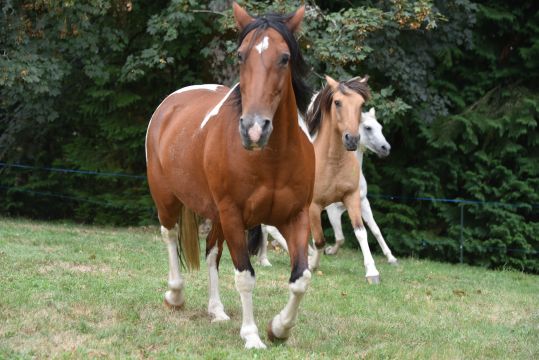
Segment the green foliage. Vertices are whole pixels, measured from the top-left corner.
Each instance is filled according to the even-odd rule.
[[[364,165],[376,218],[396,255],[413,254],[451,261],[459,260],[460,208],[452,203],[417,201],[414,197],[460,198],[519,204],[523,206],[464,205],[464,261],[491,267],[507,266],[539,273],[538,212],[539,197],[538,142],[539,11],[532,2],[450,0],[343,1],[307,1],[305,20],[298,38],[307,62],[311,65],[310,84],[319,88],[325,73],[341,79],[369,73],[374,96],[367,106],[374,106],[394,151],[388,159],[367,158]],[[231,7],[224,1],[178,0],[150,2],[119,0],[80,2],[26,2],[7,0],[0,5],[0,160],[10,162],[135,174],[145,173],[144,140],[148,118],[166,95],[185,85],[199,83],[234,83],[238,77],[234,54],[236,33]],[[71,218],[85,223],[142,224],[156,221],[146,183],[136,179],[53,173],[13,169],[0,169],[0,213],[45,218]],[[253,14],[294,11],[301,2],[297,0],[239,2]],[[398,198],[375,197],[379,194],[394,195]]]

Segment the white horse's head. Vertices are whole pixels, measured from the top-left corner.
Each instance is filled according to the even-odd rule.
[[[385,138],[382,132],[382,125],[377,120],[375,114],[375,109],[373,107],[367,112],[362,113],[362,120],[359,131],[360,135],[360,151],[364,151],[365,147],[376,154],[380,157],[385,157],[389,155],[391,147]]]

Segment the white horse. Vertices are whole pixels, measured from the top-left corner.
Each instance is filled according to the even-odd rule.
[[[375,109],[372,108],[367,112],[362,113],[362,122],[360,126],[360,145],[356,153],[360,168],[362,167],[363,155],[365,151],[369,150],[381,157],[385,157],[389,155],[391,147],[385,138],[382,132],[382,126],[377,120],[375,114]],[[362,218],[370,229],[377,240],[385,256],[390,264],[397,264],[397,260],[392,254],[383,237],[379,228],[374,219],[373,215],[367,195],[367,183],[362,168],[360,174],[360,197]],[[325,253],[329,255],[334,255],[344,243],[345,238],[342,229],[341,216],[346,210],[342,202],[338,202],[327,206],[326,209],[331,224],[334,230],[336,242],[334,246],[329,246],[325,249]],[[258,255],[258,261],[263,266],[272,266],[267,257],[267,242],[268,234],[279,243],[282,248],[288,251],[286,241],[277,229],[272,226],[263,226],[263,243]]]

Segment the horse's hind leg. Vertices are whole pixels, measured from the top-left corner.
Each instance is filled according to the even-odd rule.
[[[339,248],[343,245],[345,240],[342,228],[342,223],[341,219],[342,215],[345,210],[344,206],[339,203],[333,203],[326,208],[331,225],[334,231],[335,237],[335,245],[326,247],[325,252],[328,255],[334,255],[338,253]]]
[[[208,268],[209,280],[209,294],[208,313],[212,318],[212,322],[223,321],[229,320],[231,318],[224,312],[224,307],[221,301],[219,291],[219,277],[218,272],[219,262],[222,252],[224,239],[222,229],[220,223],[213,223],[206,242],[206,260]]]
[[[178,244],[179,228],[177,222],[180,209],[180,205],[168,209],[168,211],[159,211],[159,217],[161,224],[161,231],[162,239],[165,243],[167,247],[169,264],[168,283],[169,290],[165,293],[165,297],[164,301],[167,306],[174,309],[179,309],[183,307],[184,303],[184,298],[183,294],[184,282],[181,276],[180,271]]]
[[[266,225],[262,225],[262,235],[263,237],[259,252],[258,253],[258,263],[262,266],[268,267],[272,266],[272,265],[267,257],[268,235],[267,227]]]
[[[363,218],[377,240],[383,252],[387,259],[389,264],[395,265],[398,263],[397,259],[393,256],[391,251],[387,245],[376,222],[375,222],[369,201],[366,197],[361,199],[361,213]]]

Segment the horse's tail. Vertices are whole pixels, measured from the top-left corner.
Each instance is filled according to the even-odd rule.
[[[196,216],[193,212],[184,205],[183,204],[178,222],[179,226],[178,239],[178,251],[182,266],[188,270],[188,271],[199,270],[200,266],[200,251],[199,246],[198,223]]]
[[[262,227],[263,226],[259,225],[248,230],[248,250],[250,255],[257,255],[260,248],[262,244],[263,236],[262,231]]]

